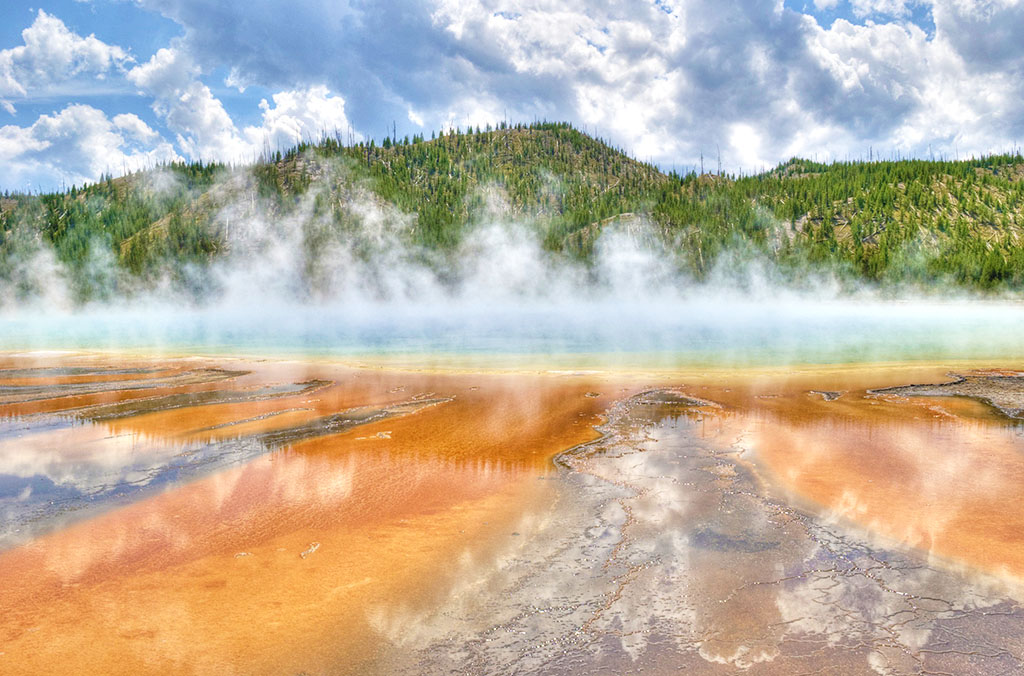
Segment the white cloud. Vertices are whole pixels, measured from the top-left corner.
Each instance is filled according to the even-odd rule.
[[[737,123],[730,128],[729,139],[731,154],[738,159],[740,169],[747,173],[752,173],[761,170],[772,163],[761,156],[761,148],[762,144],[760,134],[751,124]]]
[[[137,116],[133,114],[119,114],[112,117],[113,126],[127,134],[127,137],[142,143],[152,143],[160,139],[160,135]]]
[[[59,18],[39,10],[33,23],[21,33],[24,44],[0,51],[0,101],[10,113],[12,107],[9,99],[26,97],[47,91],[53,87],[70,80],[83,77],[103,79],[110,71],[121,67],[131,59],[128,53],[120,47],[104,43],[93,35],[82,37],[70,31]]]
[[[153,109],[176,136],[178,145],[189,158],[225,161],[250,161],[267,150],[286,149],[303,140],[316,140],[326,134],[357,138],[345,114],[345,101],[322,85],[280,92],[272,95],[273,105],[263,99],[259,105],[263,112],[261,125],[238,129],[222,103],[200,79],[200,69],[181,48],[172,47],[159,50],[149,61],[134,68],[128,74],[128,78],[155,99]]]
[[[259,105],[263,112],[262,125],[245,127],[244,135],[251,147],[258,149],[265,146],[273,149],[285,149],[303,140],[315,141],[324,136],[340,136],[345,139],[350,136],[355,140],[362,138],[353,132],[345,114],[345,104],[343,98],[331,94],[325,86],[315,86],[305,90],[295,90],[277,93],[272,96],[273,106],[263,99]]]
[[[482,86],[474,86],[458,100],[446,103],[445,111],[474,111],[455,116],[455,123],[480,123],[504,118],[508,109],[514,118],[528,117],[533,106],[534,116],[567,117],[622,143],[640,157],[660,159],[682,150],[676,135],[666,133],[680,114],[680,99],[687,82],[685,76],[671,66],[674,53],[685,44],[684,18],[666,14],[656,7],[612,9],[604,8],[604,13],[588,10],[583,3],[521,2],[512,13],[500,14],[487,2],[443,3],[432,15],[433,24],[456,38],[459,47],[483,60],[506,59],[510,75],[532,85],[523,100],[508,101],[498,89],[486,85],[487,74],[476,71],[469,78],[483,78]]]
[[[371,9],[320,0],[302,0],[291,5],[287,26],[270,10],[221,1],[213,5],[220,20],[214,28],[209,21],[210,3],[197,0],[141,0],[184,26],[183,44],[205,69],[230,68],[232,84],[285,89],[323,84],[346,96],[346,113],[358,128],[380,134],[394,119],[413,132],[410,108],[425,126],[478,125],[499,120],[566,119],[579,123],[643,157],[662,162],[695,162],[699,153],[729,142],[732,124],[757,126],[767,158],[804,129],[804,115],[788,113],[822,90],[836,86],[808,51],[807,39],[814,20],[781,8],[776,0],[725,3],[696,0],[665,11],[662,4],[587,3],[580,0],[467,1],[426,3],[398,0]],[[737,158],[724,158],[727,166]]]
[[[10,125],[0,127],[0,184],[22,189],[51,186],[61,178],[70,185],[96,180],[104,173],[120,173],[179,159],[173,148],[139,118],[130,114],[120,114],[111,119],[102,111],[87,105],[69,105],[57,114],[40,116],[32,125],[25,127]]]
[[[721,149],[726,170],[782,160],[793,154],[824,157],[861,156],[870,145],[884,153],[977,152],[1002,149],[1024,134],[1024,58],[1024,1],[1008,0],[852,0],[847,7],[872,21],[837,20],[827,27],[775,0],[641,4],[595,3],[578,0],[393,0],[372,8],[327,0],[294,0],[285,23],[271,7],[218,0],[138,0],[183,25],[184,35],[127,73],[127,79],[153,100],[153,109],[175,138],[180,153],[192,158],[248,160],[262,151],[352,126],[379,136],[396,121],[401,134],[453,125],[482,125],[500,120],[568,119],[645,159],[685,168]],[[24,50],[0,52],[20,69],[0,66],[0,87],[25,87],[28,53],[45,54],[44,44],[58,45],[40,82],[53,82],[68,74],[122,73],[128,58],[122,49],[71,34],[58,20],[42,12],[26,34]],[[261,122],[243,128],[203,79],[220,69],[228,73],[224,83],[242,93],[252,86],[279,93],[264,102]],[[929,33],[909,21],[909,8],[931,10],[935,29]],[[123,137],[143,140],[131,126],[116,126]],[[812,0],[818,9],[836,9],[838,0]]]
[[[879,115],[889,115],[892,122],[863,129],[854,124],[844,125],[843,140],[832,139],[832,146],[859,152],[869,143],[878,148],[922,155],[932,150],[946,154],[978,154],[1007,149],[1024,124],[1024,117],[1016,103],[1024,94],[1024,85],[1016,75],[1024,65],[1024,51],[1018,46],[1016,55],[998,68],[987,68],[972,44],[957,45],[963,24],[960,20],[938,12],[934,38],[912,25],[885,24],[857,26],[838,19],[829,30],[818,29],[811,39],[813,53],[842,87],[844,104],[855,110],[877,110]]]
[[[853,11],[856,16],[862,17],[870,15],[882,15],[898,17],[907,15],[910,11],[908,6],[912,2],[909,0],[849,0]]]
[[[159,49],[149,61],[129,70],[127,78],[145,92],[154,97],[153,109],[176,136],[178,146],[190,159],[214,159],[232,161],[251,159],[249,145],[239,135],[234,123],[220,101],[214,97],[210,89],[199,80],[200,70],[186,52],[176,47]]]
[[[200,74],[200,68],[179,48],[161,48],[148,61],[133,68],[127,74],[128,79],[141,88],[149,91],[159,98],[172,98],[181,91],[187,89]]]

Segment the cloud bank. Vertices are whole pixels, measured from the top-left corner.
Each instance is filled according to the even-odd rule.
[[[116,146],[128,157],[179,157],[243,161],[262,148],[281,146],[327,131],[380,139],[395,126],[401,135],[452,126],[540,118],[569,120],[664,168],[697,167],[701,157],[720,157],[725,170],[752,172],[796,155],[826,159],[873,156],[963,156],[1010,149],[1024,134],[1024,44],[1018,38],[1024,28],[1024,4],[1018,0],[745,0],[728,4],[709,0],[603,3],[574,0],[455,0],[367,2],[323,0],[241,4],[224,0],[139,0],[139,8],[175,21],[182,33],[151,55],[137,55],[107,39],[76,34],[55,14],[39,11],[18,44],[0,51],[0,102],[9,109],[63,91],[62,106],[45,117],[66,115],[82,87],[119,86],[148,102],[152,115],[139,118],[158,135]],[[56,176],[95,177],[97,163],[25,151],[9,141],[2,150],[0,184],[10,188]],[[42,117],[2,127],[5,139],[32,138],[37,145],[52,141]],[[127,112],[91,101],[110,120]]]

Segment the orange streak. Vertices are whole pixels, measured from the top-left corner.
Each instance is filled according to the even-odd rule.
[[[850,378],[847,374],[822,372],[811,380],[782,379],[762,383],[738,396],[734,393],[714,393],[733,400],[733,414],[722,416],[729,436],[742,439],[741,445],[754,451],[752,461],[765,478],[792,501],[801,502],[828,518],[853,523],[885,539],[918,548],[949,564],[1024,580],[1024,505],[1019,498],[1024,479],[1024,457],[1019,429],[987,406],[973,400],[932,397],[881,397],[869,395],[865,390],[912,383],[948,382],[947,369],[907,369],[880,372],[865,371]],[[843,397],[831,402],[807,393],[807,389],[845,390]]]
[[[366,664],[383,646],[373,622],[375,610],[393,604],[428,604],[449,585],[446,570],[465,551],[476,551],[509,538],[513,518],[550,500],[550,490],[535,478],[549,470],[551,455],[595,436],[592,426],[610,398],[584,396],[596,386],[577,378],[422,375],[273,365],[257,369],[261,383],[296,382],[312,373],[336,383],[307,404],[319,415],[357,406],[393,403],[431,392],[450,401],[331,436],[315,438],[77,524],[0,555],[0,670],[5,674],[75,673],[120,674],[157,673],[293,673]],[[120,420],[108,427],[157,439],[179,439],[184,428],[248,417],[267,408],[266,401],[175,410]],[[267,425],[293,424],[285,415],[265,420]],[[292,407],[296,402],[281,400],[273,406]]]

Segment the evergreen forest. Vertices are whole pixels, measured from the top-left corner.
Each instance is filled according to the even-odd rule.
[[[440,134],[346,143],[333,135],[265,155],[248,167],[201,162],[171,164],[49,194],[3,193],[0,197],[0,283],[18,291],[20,269],[38,247],[49,248],[81,302],[129,290],[123,279],[142,289],[162,277],[194,284],[195,273],[245,245],[245,223],[255,217],[289,224],[312,253],[334,238],[365,242],[366,216],[355,204],[368,200],[396,218],[395,235],[438,267],[457,251],[467,232],[485,221],[508,220],[527,225],[550,254],[587,263],[602,232],[614,227],[642,238],[654,238],[682,273],[701,281],[722,265],[758,259],[796,285],[822,271],[850,284],[906,289],[960,288],[986,294],[1024,291],[1024,159],[1018,153],[960,160],[849,161],[824,164],[796,158],[755,176],[664,172],[562,122],[450,130]],[[119,272],[121,291],[96,279],[94,260],[108,260]]]

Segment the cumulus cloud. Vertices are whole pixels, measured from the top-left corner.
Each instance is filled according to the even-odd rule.
[[[549,102],[558,95],[557,87],[536,95],[543,84],[528,73],[518,73],[501,51],[501,43],[490,42],[459,45],[439,7],[429,3],[407,0],[371,5],[323,0],[308,0],[291,4],[286,17],[275,7],[259,3],[245,8],[230,2],[205,3],[188,0],[143,0],[143,6],[159,11],[184,26],[186,47],[207,72],[224,65],[232,69],[231,86],[259,85],[275,91],[323,85],[345,96],[347,113],[359,130],[379,137],[394,121],[407,122],[410,107],[431,127],[451,117],[458,123],[485,115],[491,122],[507,111],[510,118],[526,119],[558,112]],[[471,20],[485,20],[492,12],[486,7],[469,6]],[[211,12],[219,21],[210,21]]]
[[[262,144],[270,149],[285,149],[303,140],[315,140],[325,135],[342,137],[346,139],[361,140],[361,136],[353,131],[345,113],[345,100],[333,94],[323,85],[301,90],[295,90],[280,92],[272,96],[273,106],[264,99],[260,103],[260,108],[263,112],[262,125],[245,127],[244,134],[251,147],[258,147]]]
[[[981,34],[964,28],[963,1],[936,2],[934,37],[912,24],[872,24],[860,26],[839,19],[828,29],[815,28],[810,38],[813,52],[828,69],[843,94],[829,111],[843,132],[842,146],[855,150],[867,143],[890,150],[894,149],[923,156],[928,149],[953,156],[955,152],[976,154],[1007,149],[1024,129],[1024,113],[1016,103],[1024,93],[1020,76],[1024,62],[1024,48],[1015,44],[1016,55],[1009,57],[1010,47],[993,50],[989,41],[983,47],[961,37],[965,34]],[[1015,13],[1024,21],[1024,3]]]
[[[16,101],[32,97],[47,96],[73,100],[60,111],[40,117],[29,126],[8,125],[0,130],[0,156],[7,164],[0,169],[0,180],[6,186],[24,188],[28,184],[51,188],[62,179],[69,184],[95,180],[108,171],[116,173],[155,162],[180,158],[248,161],[265,148],[287,147],[301,139],[318,137],[323,133],[343,133],[348,138],[358,138],[345,115],[345,102],[322,85],[286,89],[261,102],[262,124],[239,129],[223,104],[202,80],[202,69],[189,54],[174,43],[158,51],[144,63],[136,64],[126,49],[72,32],[59,18],[40,10],[31,25],[22,32],[23,44],[0,51],[0,107],[14,114]],[[73,102],[79,95],[99,93],[97,81],[106,79],[113,87],[130,91],[132,85],[151,101],[158,118],[173,135],[176,147],[135,114],[103,111],[95,107]]]
[[[21,32],[24,44],[0,51],[0,104],[10,112],[15,112],[11,100],[51,91],[57,86],[77,78],[102,79],[113,70],[117,70],[130,60],[128,53],[120,47],[107,44],[93,36],[82,37],[74,33],[58,18],[39,9],[33,24]]]
[[[1003,71],[1010,75],[1019,75],[1024,67],[1024,44],[1020,37],[1024,28],[1024,3],[1019,0],[934,0],[933,13],[937,35],[963,58],[971,73]]]
[[[180,159],[172,147],[138,117],[131,114],[120,114],[111,119],[102,111],[87,105],[73,104],[52,115],[42,115],[30,126],[7,125],[0,128],[0,185],[32,189],[39,185],[50,186],[59,178],[71,185],[95,180],[103,173],[121,173],[168,161]]]
[[[419,2],[392,0],[382,5],[305,0],[294,3],[285,19],[270,7],[244,6],[222,0],[212,4],[219,21],[210,22],[211,3],[206,0],[140,0],[184,26],[183,46],[205,70],[229,66],[232,85],[286,89],[324,85],[346,97],[347,113],[360,130],[378,136],[391,124],[435,127],[509,119],[570,119],[606,136],[640,156],[663,163],[696,164],[699,155],[722,151],[726,168],[780,160],[791,154],[838,156],[865,154],[868,146],[922,155],[929,149],[983,152],[1008,146],[1024,119],[1018,105],[1024,49],[1017,38],[1024,26],[1024,4],[1013,0],[850,0],[850,18],[872,17],[874,21],[837,20],[827,27],[775,0],[635,4],[591,3],[580,0],[483,0]],[[936,31],[930,35],[907,20],[911,8],[931,6]],[[840,9],[838,0],[814,0],[818,9]],[[743,141],[757,140],[756,151]]]
[[[127,75],[128,79],[146,93],[154,97],[153,109],[171,131],[176,133],[177,144],[190,159],[213,159],[238,160],[246,158],[249,148],[239,135],[233,121],[221,103],[199,79],[200,69],[183,50],[171,47],[158,50],[149,61],[134,68]]]
[[[372,5],[331,0],[296,0],[286,13],[262,2],[243,6],[228,0],[138,0],[183,26],[183,34],[139,65],[122,48],[75,35],[58,19],[41,11],[24,34],[24,45],[0,51],[0,107],[11,108],[16,97],[82,78],[117,80],[150,98],[163,132],[185,157],[241,161],[302,139],[354,128],[378,139],[396,123],[400,133],[509,120],[566,119],[597,133],[641,158],[685,169],[720,154],[725,170],[756,170],[797,154],[825,159],[898,151],[904,155],[975,153],[1007,149],[1024,131],[1024,47],[1018,37],[1024,30],[1024,1],[1006,0],[813,0],[813,7],[842,15],[826,26],[777,0],[618,3],[577,0],[394,0]],[[251,86],[276,93],[260,103],[257,97],[221,100],[206,82],[217,71],[228,73],[224,84],[246,94]],[[113,109],[111,123],[123,139],[155,144],[142,128],[118,120]],[[259,124],[244,126],[237,121],[244,105],[263,110]],[[914,23],[921,12],[930,13],[934,23],[925,30]]]
[[[239,129],[223,104],[200,79],[201,69],[184,49],[174,46],[158,50],[149,61],[130,70],[127,76],[135,85],[154,98],[153,109],[171,131],[175,133],[178,146],[191,160],[250,161],[267,150],[285,149],[302,140],[317,139],[325,134],[344,134],[348,137],[357,138],[345,114],[345,101],[322,85],[279,92],[272,96],[273,105],[264,99],[259,104],[262,114],[262,124]]]
[[[159,50],[146,62],[135,65],[125,49],[73,33],[60,19],[40,10],[32,24],[21,33],[25,44],[0,51],[0,106],[12,113],[16,111],[11,101],[39,95],[74,94],[70,85],[94,92],[96,79],[117,80],[120,87],[133,87],[152,100],[153,111],[174,137],[175,145],[134,113],[106,112],[95,107],[72,102],[49,115],[41,115],[29,126],[9,125],[0,128],[0,186],[21,189],[53,189],[58,183],[75,184],[97,180],[104,172],[117,174],[161,162],[185,158],[230,161],[248,161],[266,149],[285,148],[302,139],[318,138],[322,133],[340,133],[358,139],[345,115],[345,101],[322,85],[284,90],[261,102],[262,124],[239,128],[222,103],[202,80],[202,68],[176,43]]]

